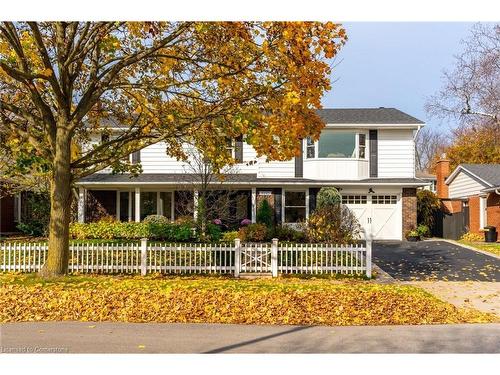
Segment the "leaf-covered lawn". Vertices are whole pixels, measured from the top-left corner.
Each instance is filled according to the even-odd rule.
[[[471,310],[459,309],[436,298],[419,288],[405,285],[382,285],[360,280],[350,280],[344,281],[319,279],[308,280],[289,278],[250,280],[237,280],[219,277],[164,277],[72,276],[44,282],[33,275],[4,274],[0,276],[0,322],[33,321],[58,321],[62,320],[83,321],[166,322],[192,322],[255,324],[340,325],[436,324],[441,323],[486,322],[495,321],[495,316]]]
[[[492,253],[492,254],[499,255],[500,257],[500,243],[495,243],[475,242],[469,242],[461,240],[459,242],[464,244],[470,246],[477,248],[477,249]]]

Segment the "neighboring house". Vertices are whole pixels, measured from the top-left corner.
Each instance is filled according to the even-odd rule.
[[[17,231],[17,225],[19,221],[20,209],[20,202],[19,195],[10,195],[4,188],[3,190],[0,181],[0,234],[9,234],[13,233]]]
[[[434,193],[436,193],[436,186],[437,180],[436,175],[421,171],[417,171],[416,173],[416,177],[428,183],[429,184],[422,187],[421,188],[421,189],[428,190]]]
[[[486,226],[495,226],[500,233],[500,164],[461,164],[450,174],[449,161],[444,154],[437,164],[437,181],[438,197],[442,198],[447,211],[451,214],[458,214],[463,213],[464,217],[464,231],[468,231],[478,233]]]
[[[416,188],[428,184],[415,177],[415,133],[423,126],[423,122],[394,108],[372,108],[368,109],[324,109],[317,111],[326,124],[317,143],[308,138],[302,141],[303,151],[301,156],[285,162],[267,161],[265,157],[258,157],[253,147],[240,139],[228,145],[237,161],[236,173],[227,176],[223,184],[214,184],[214,189],[229,189],[235,192],[232,208],[240,219],[248,218],[255,222],[257,208],[261,200],[267,199],[273,208],[276,223],[291,224],[306,220],[316,205],[316,196],[321,187],[337,187],[342,195],[342,202],[354,211],[366,233],[371,233],[375,239],[401,240],[408,231],[416,226]],[[152,214],[161,214],[172,220],[186,214],[196,215],[197,192],[193,190],[193,181],[188,162],[179,161],[166,155],[166,143],[159,143],[143,149],[131,159],[142,164],[143,173],[136,177],[113,174],[108,170],[97,173],[78,181],[79,191],[78,217],[81,222],[91,220],[97,207],[123,221],[139,221]]]

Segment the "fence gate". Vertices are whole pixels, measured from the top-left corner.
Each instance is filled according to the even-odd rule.
[[[272,249],[270,244],[246,243],[241,245],[240,260],[240,272],[245,273],[272,273],[272,268],[271,261],[272,263],[271,251]]]

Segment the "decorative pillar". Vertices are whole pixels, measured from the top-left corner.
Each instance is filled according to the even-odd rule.
[[[135,222],[140,222],[140,216],[141,198],[141,193],[140,195],[141,190],[138,186],[136,189],[135,187]]]
[[[251,207],[251,219],[252,223],[256,223],[256,205],[257,207],[256,200],[257,197],[256,188],[252,188],[251,197],[251,202],[252,200]]]
[[[193,217],[195,221],[197,220],[198,216],[198,203],[199,191],[197,190],[195,190],[193,196],[194,204],[193,213]]]
[[[85,194],[86,192],[84,188],[80,187],[78,191],[78,222],[80,223],[84,223],[85,221]]]
[[[119,221],[120,221],[120,213],[121,209],[120,192],[118,189],[116,192],[116,220]]]

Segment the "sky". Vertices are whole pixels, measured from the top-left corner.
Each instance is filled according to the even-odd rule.
[[[426,99],[440,89],[442,82],[442,71],[453,67],[454,60],[453,56],[461,51],[460,41],[468,36],[472,23],[457,23],[453,22],[431,23],[427,22],[399,23],[382,22],[378,23],[359,22],[357,23],[344,23],[349,39],[337,56],[336,61],[337,66],[332,71],[332,90],[325,95],[322,102],[324,108],[381,107],[395,107],[425,122],[429,126],[446,132],[451,124],[443,123],[438,119],[431,119],[424,110]]]

